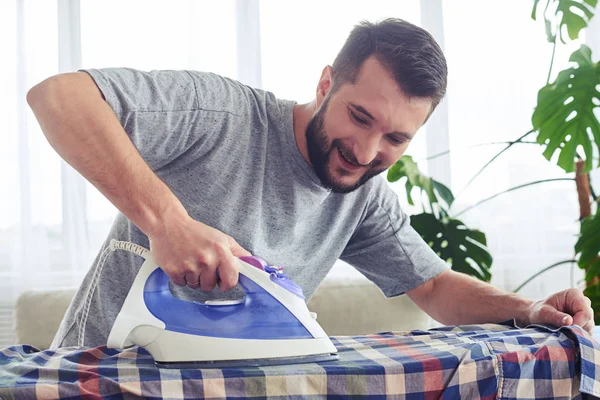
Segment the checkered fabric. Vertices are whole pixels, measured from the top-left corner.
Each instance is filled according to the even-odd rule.
[[[426,331],[394,332],[352,337],[332,337],[341,358],[334,362],[264,367],[171,370],[157,368],[151,356],[142,348],[136,347],[122,351],[104,348],[65,348],[54,351],[41,351],[26,345],[9,347],[0,351],[0,398],[5,399],[46,398],[50,399],[91,398],[126,399],[140,396],[148,399],[239,398],[343,398],[356,397],[414,399],[582,399],[589,395],[600,397],[600,345],[577,326],[554,330],[540,325],[518,330],[503,324],[447,327]]]

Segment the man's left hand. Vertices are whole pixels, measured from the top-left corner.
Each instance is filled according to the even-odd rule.
[[[551,324],[556,326],[577,325],[592,334],[595,325],[594,318],[594,312],[591,306],[591,300],[585,296],[581,290],[577,289],[568,289],[552,295],[545,299],[534,302],[528,310],[528,321],[532,324]]]

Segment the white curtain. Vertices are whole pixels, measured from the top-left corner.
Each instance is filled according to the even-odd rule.
[[[537,101],[537,91],[546,83],[553,46],[547,42],[543,21],[534,22],[530,17],[533,1],[506,1],[500,5],[473,0],[444,3],[445,44],[451,77],[448,90],[450,106],[449,118],[450,148],[457,150],[449,155],[453,192],[459,195],[453,208],[456,214],[469,206],[504,190],[534,181],[558,178],[573,178],[575,174],[567,174],[556,166],[556,160],[548,161],[541,154],[543,149],[534,144],[516,144],[499,158],[464,191],[469,180],[490,158],[503,148],[505,144],[467,148],[473,144],[513,141],[531,129],[531,116]],[[574,181],[557,181],[529,187],[503,195],[459,216],[470,226],[485,231],[494,259],[492,283],[512,291],[529,276],[547,266],[574,257],[574,246],[579,229],[579,209]],[[556,268],[528,284],[520,293],[537,299],[568,287],[582,285],[583,273],[575,266],[566,264]],[[592,27],[576,41],[557,45],[551,80],[568,65],[569,55],[587,41],[593,48],[593,59],[599,60],[600,48],[592,40],[592,29],[597,30],[600,17],[596,16]],[[527,141],[535,141],[535,135],[529,135]]]
[[[466,148],[477,143],[512,140],[528,130],[538,88],[544,84],[551,48],[545,41],[543,26],[529,19],[532,1],[512,0],[499,3],[468,0],[442,2],[438,0],[321,1],[231,0],[204,2],[189,0],[103,0],[3,0],[0,7],[0,184],[0,346],[13,343],[13,304],[22,291],[77,286],[88,269],[108,231],[117,210],[58,157],[46,141],[24,99],[28,89],[48,76],[81,68],[128,67],[143,69],[193,69],[213,71],[274,92],[281,97],[304,101],[312,99],[323,66],[330,64],[352,26],[362,19],[373,20],[388,16],[399,17],[430,29],[446,49],[450,73],[448,97],[435,119],[422,129],[409,150],[424,171],[451,186],[456,194],[498,146]],[[577,206],[573,184],[558,183],[535,187],[503,196],[460,216],[471,226],[485,230],[495,261],[492,271],[495,284],[510,290],[536,270],[571,255],[577,227]],[[461,194],[454,209],[458,211],[491,194],[530,180],[562,175],[559,170],[544,160],[535,146],[523,145],[506,155]],[[566,287],[581,277],[567,268],[558,268],[525,288],[524,293],[536,298]],[[562,60],[577,44],[559,47],[556,58]],[[409,213],[419,211],[407,205],[402,185],[394,185]],[[451,155],[427,161],[426,157],[451,147]],[[348,273],[342,265],[335,273]]]
[[[236,4],[233,0],[214,2],[178,1],[151,1],[8,0],[0,2],[0,119],[4,123],[0,132],[0,272],[0,347],[14,342],[14,303],[19,294],[27,290],[43,290],[76,287],[87,271],[107,234],[117,210],[92,186],[60,159],[47,142],[25,100],[27,90],[40,81],[57,73],[74,71],[80,68],[123,66],[142,69],[191,69],[208,70],[236,78]]]

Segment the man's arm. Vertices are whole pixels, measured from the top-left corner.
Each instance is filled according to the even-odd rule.
[[[162,224],[161,220],[168,214],[185,214],[181,204],[165,184],[151,171],[129,139],[109,105],[105,102],[99,90],[89,75],[82,72],[55,76],[46,80],[35,86],[28,92],[27,99],[48,141],[61,157],[101,191],[114,205],[146,234],[151,234]]]
[[[133,144],[111,108],[104,100],[102,94],[90,76],[85,73],[72,73],[52,77],[33,87],[27,95],[27,100],[49,142],[61,157],[78,171],[97,188],[126,216],[149,237],[151,250],[160,267],[179,285],[198,283],[201,272],[205,272],[200,286],[205,290],[212,290],[216,282],[215,270],[219,268],[223,289],[232,288],[237,282],[237,271],[233,255],[249,255],[230,236],[192,219],[171,190],[160,180],[146,163]]]
[[[423,310],[441,323],[450,325],[486,323],[496,323],[506,321],[514,318],[519,326],[525,326],[534,323],[545,323],[558,326],[576,324],[591,332],[594,326],[593,311],[590,306],[590,301],[579,289],[569,289],[539,301],[532,301],[516,294],[505,292],[493,286],[461,273],[449,270],[421,285],[407,292],[408,296]]]

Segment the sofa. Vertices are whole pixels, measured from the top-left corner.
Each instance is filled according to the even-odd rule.
[[[387,299],[375,285],[352,267],[339,261],[330,272],[308,303],[308,308],[317,314],[317,320],[329,335],[357,335],[387,331],[406,331],[418,329],[428,329],[436,323],[405,295]],[[22,293],[17,300],[15,315],[16,342],[20,344],[28,344],[41,349],[48,349],[63,316],[74,295],[76,288],[57,290],[27,291]]]

